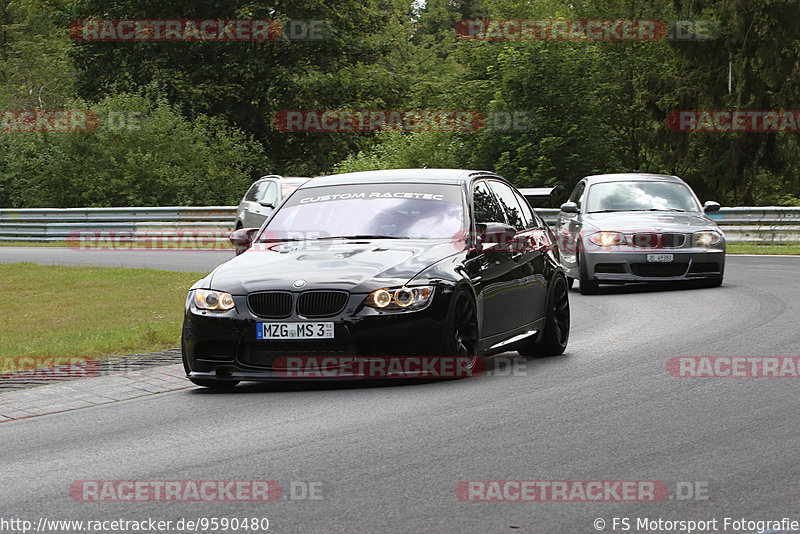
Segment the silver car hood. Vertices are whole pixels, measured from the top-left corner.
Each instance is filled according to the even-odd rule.
[[[681,212],[610,212],[608,213],[596,213],[586,214],[584,218],[584,224],[593,226],[600,230],[626,232],[649,231],[688,233],[711,228],[717,228],[717,224],[704,214]]]

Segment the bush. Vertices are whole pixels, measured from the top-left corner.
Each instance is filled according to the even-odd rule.
[[[226,125],[222,119],[200,116],[191,123],[163,99],[156,96],[122,94],[108,97],[93,105],[77,102],[70,105],[74,109],[87,109],[97,114],[99,124],[96,130],[83,132],[0,132],[0,207],[26,207],[162,206],[167,205],[228,205],[237,203],[254,178],[268,167],[262,147],[245,134]]]

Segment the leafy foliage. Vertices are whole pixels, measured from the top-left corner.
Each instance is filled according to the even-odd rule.
[[[92,109],[109,121],[90,133],[0,133],[0,206],[69,206],[142,204],[235,203],[252,179],[266,173],[302,175],[393,167],[453,167],[495,170],[521,186],[558,186],[562,197],[586,174],[621,171],[665,172],[681,175],[704,197],[730,204],[797,204],[800,193],[799,133],[683,133],[669,130],[665,118],[674,110],[796,110],[800,97],[800,6],[796,0],[642,0],[531,0],[523,3],[515,0],[318,0],[272,3],[201,0],[166,2],[137,0],[0,0],[0,110]],[[72,20],[90,18],[191,19],[275,19],[283,24],[325,22],[324,39],[300,40],[283,37],[269,42],[82,42],[70,40],[67,28]],[[503,128],[492,122],[475,132],[283,133],[272,125],[280,110],[328,110],[477,110],[489,117],[516,112],[529,118],[523,128]],[[653,19],[665,21],[673,31],[686,27],[709,31],[654,41],[536,40],[461,40],[453,28],[468,19],[560,19]],[[110,116],[142,117],[141,128],[111,128]]]

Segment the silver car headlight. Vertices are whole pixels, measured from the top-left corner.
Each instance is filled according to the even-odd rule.
[[[588,236],[588,240],[595,245],[604,247],[627,245],[627,241],[625,235],[619,232],[601,231]]]
[[[195,289],[193,299],[194,304],[198,309],[216,311],[226,311],[232,309],[235,305],[234,300],[231,294],[225,292],[203,289]]]
[[[714,230],[705,230],[707,231],[695,232],[693,235],[693,245],[701,247],[709,247],[717,245],[721,243],[723,239],[723,235],[719,232]]]
[[[409,311],[422,309],[429,303],[434,292],[434,286],[406,287],[404,286],[399,288],[389,288],[376,290],[369,294],[365,300],[364,305],[381,310],[394,311]]]

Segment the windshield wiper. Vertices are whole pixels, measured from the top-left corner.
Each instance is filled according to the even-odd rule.
[[[639,211],[637,210],[629,210],[609,209],[603,209],[605,210],[600,210],[588,211],[587,213],[591,214],[594,213],[609,213],[613,212],[632,211]]]
[[[668,208],[664,209],[660,208],[651,208],[647,209],[611,209],[591,211],[587,213],[598,213],[621,212],[648,212],[652,211],[663,212],[685,212],[685,210],[674,208]]]

